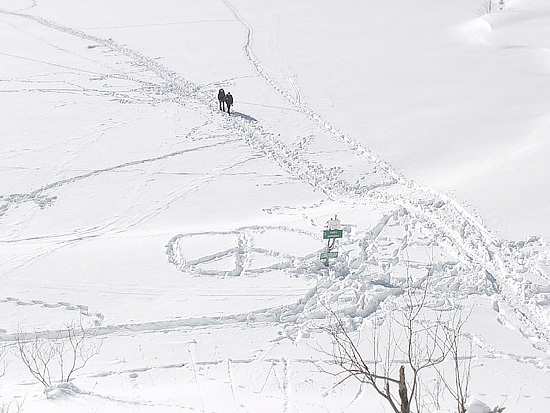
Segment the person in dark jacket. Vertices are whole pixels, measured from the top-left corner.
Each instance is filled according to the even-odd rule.
[[[227,111],[229,115],[230,113],[230,108],[233,104],[233,97],[229,91],[225,96],[225,101],[227,105]]]
[[[220,110],[224,111],[225,113],[225,100],[226,96],[223,88],[219,90],[218,94],[218,98],[220,106]]]

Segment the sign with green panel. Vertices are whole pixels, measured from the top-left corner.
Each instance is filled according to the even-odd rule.
[[[323,239],[329,239],[338,238],[342,238],[343,236],[343,230],[339,230],[336,229],[332,230],[324,230],[323,233]]]
[[[324,252],[326,253],[321,253],[320,259],[323,260],[331,258],[337,258],[338,256],[338,252]]]

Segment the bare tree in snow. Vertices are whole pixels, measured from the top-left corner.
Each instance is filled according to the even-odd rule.
[[[102,343],[94,339],[91,327],[84,327],[81,320],[79,323],[74,322],[52,335],[46,335],[36,332],[30,335],[20,331],[16,337],[17,346],[15,355],[20,358],[31,374],[47,388],[56,382],[69,382],[75,373],[86,366],[88,361],[99,352]]]
[[[444,313],[435,311],[430,318],[426,315],[430,276],[427,276],[420,288],[414,286],[410,277],[404,289],[404,305],[400,311],[393,311],[383,320],[384,334],[376,321],[373,323],[372,336],[368,341],[366,354],[360,347],[360,340],[353,338],[343,318],[329,309],[333,320],[328,330],[333,342],[332,358],[341,371],[334,374],[341,378],[338,383],[354,378],[372,387],[389,405],[395,413],[411,413],[413,406],[420,412],[426,409],[428,395],[438,403],[440,394],[422,394],[428,386],[422,384],[428,370],[431,377],[439,377],[440,389],[441,394],[446,388],[457,401],[459,412],[463,413],[470,379],[470,356],[463,357],[461,348],[463,328],[465,320],[455,312]],[[454,361],[454,380],[443,381],[441,364],[449,359]]]
[[[23,411],[23,407],[24,399],[23,401],[13,400],[14,401],[6,402],[2,402],[0,405],[0,413],[20,413]]]
[[[492,13],[493,9],[493,1],[495,0],[483,0],[482,4],[481,5],[478,10],[478,13],[480,16]],[[503,0],[499,0],[501,5],[503,4]]]
[[[0,413],[18,413],[22,412],[22,408],[24,401],[14,400],[7,402],[1,399],[0,404]],[[0,377],[4,377],[8,363],[6,357],[8,353],[6,346],[0,346]]]
[[[450,316],[448,324],[444,329],[444,338],[449,350],[449,356],[452,360],[454,373],[451,381],[447,380],[442,369],[437,368],[436,370],[440,380],[444,383],[446,389],[451,395],[457,403],[457,413],[466,413],[466,405],[471,375],[471,371],[472,355],[473,351],[471,341],[466,340],[464,333],[464,326],[468,318],[463,316],[461,312],[453,312]]]
[[[495,7],[496,0],[483,0],[482,4],[481,5],[478,9],[478,15],[482,16],[488,14],[492,13],[495,9],[496,5]],[[498,10],[502,11],[503,10],[505,9],[505,0],[498,0]]]
[[[5,347],[4,346],[0,346],[0,377],[4,376],[7,366],[8,363],[6,357],[7,352]]]

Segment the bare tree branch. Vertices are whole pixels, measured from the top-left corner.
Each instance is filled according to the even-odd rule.
[[[403,307],[391,310],[380,325],[375,315],[373,319],[372,337],[370,341],[372,358],[367,359],[363,356],[359,344],[361,340],[350,333],[342,316],[326,307],[330,317],[330,326],[326,329],[332,338],[333,346],[332,355],[334,362],[342,370],[336,375],[340,378],[338,385],[351,378],[369,385],[386,401],[395,413],[411,413],[411,406],[416,405],[416,411],[425,410],[426,398],[421,393],[428,387],[422,383],[428,377],[437,377],[438,383],[437,390],[430,390],[429,395],[438,406],[441,395],[446,389],[457,402],[458,413],[464,413],[470,375],[471,352],[467,357],[462,357],[462,346],[464,319],[453,313],[429,311],[428,305],[430,294],[432,265],[424,279],[414,282],[407,269],[407,275],[403,288]],[[453,361],[455,369],[453,382],[446,380],[439,366],[449,358]],[[388,332],[383,339],[380,330],[382,325]]]
[[[84,327],[81,319],[80,322],[66,325],[65,329],[54,335],[46,336],[36,331],[32,334],[27,334],[20,330],[16,335],[16,355],[24,364],[32,375],[47,388],[55,382],[66,382],[70,381],[74,373],[83,368],[94,355],[98,354],[102,343],[93,339],[93,332],[91,328]],[[57,376],[52,376],[52,368],[57,362],[58,370]]]

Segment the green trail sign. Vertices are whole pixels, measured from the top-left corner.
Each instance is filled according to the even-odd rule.
[[[323,260],[331,258],[337,258],[338,256],[338,252],[324,252],[326,253],[321,253],[320,259]]]
[[[327,239],[342,238],[343,236],[343,230],[338,230],[334,229],[336,230],[324,230],[323,233],[323,239]]]

